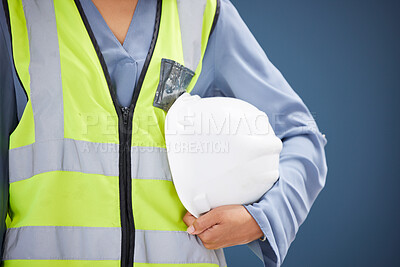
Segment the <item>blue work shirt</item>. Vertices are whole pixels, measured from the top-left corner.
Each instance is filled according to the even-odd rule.
[[[272,126],[276,134],[283,142],[283,149],[280,156],[280,178],[268,192],[258,201],[245,207],[254,218],[267,238],[265,242],[258,240],[249,243],[250,248],[261,258],[266,266],[280,266],[300,226],[305,219],[315,199],[325,184],[327,169],[324,148],[327,140],[319,131],[313,117],[298,95],[292,89],[279,71],[274,67],[229,0],[221,0],[220,13],[215,29],[210,38],[203,61],[203,70],[192,93],[205,97],[222,96],[238,98],[253,104],[268,115]],[[113,83],[117,91],[117,96],[121,105],[128,106],[149,48],[153,32],[156,9],[156,0],[140,0],[137,7],[123,45],[117,40],[92,2],[87,0],[81,2],[105,60]],[[4,219],[7,210],[8,190],[8,149],[9,135],[17,124],[26,104],[26,97],[16,75],[12,60],[10,38],[1,2],[0,3],[0,150],[0,214]],[[1,234],[5,232],[4,220],[0,220]]]

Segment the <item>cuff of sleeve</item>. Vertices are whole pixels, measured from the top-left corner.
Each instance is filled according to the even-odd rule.
[[[243,205],[249,213],[252,216],[259,226],[263,233],[263,237],[262,237],[258,240],[265,241],[267,237],[267,235],[266,230],[264,226],[264,224],[262,224],[260,218],[255,215],[252,209],[252,206],[250,205]]]
[[[265,214],[264,214],[259,210],[250,204],[248,205],[243,205],[257,223],[262,231],[264,235],[261,239],[265,239],[263,240],[259,239],[249,243],[250,247],[257,256],[264,262],[265,266],[280,266],[280,258],[277,246],[269,221],[265,218]],[[255,250],[254,248],[255,242],[259,248]]]

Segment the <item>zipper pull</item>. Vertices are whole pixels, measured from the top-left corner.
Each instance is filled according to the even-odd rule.
[[[129,107],[123,107],[121,108],[122,112],[123,120],[124,125],[127,125],[128,124],[129,112],[129,110],[130,112]]]

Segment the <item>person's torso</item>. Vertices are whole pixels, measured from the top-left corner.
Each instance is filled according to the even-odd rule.
[[[10,188],[8,228],[4,245],[4,266],[130,266],[175,266],[226,266],[222,250],[211,251],[204,248],[199,239],[186,233],[186,226],[182,220],[185,210],[180,202],[173,185],[168,165],[164,136],[165,111],[153,105],[156,94],[168,86],[183,87],[189,92],[194,86],[202,69],[201,62],[214,21],[217,7],[217,0],[206,0],[199,24],[193,23],[196,19],[196,13],[187,2],[170,0],[158,1],[154,31],[148,53],[128,107],[119,103],[103,56],[79,1],[51,1],[9,0],[9,9],[14,63],[28,100],[19,124],[10,137]],[[181,64],[191,67],[195,73],[189,84],[186,80],[185,69]],[[193,16],[193,22],[182,24],[188,14]],[[193,33],[200,36],[192,43]]]

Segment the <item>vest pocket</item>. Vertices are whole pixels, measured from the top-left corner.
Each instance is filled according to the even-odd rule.
[[[186,90],[192,79],[195,73],[191,70],[175,61],[168,59],[163,58],[161,62],[160,79],[155,95],[154,99],[153,106],[160,108],[167,112],[172,105],[179,96],[186,92]]]

